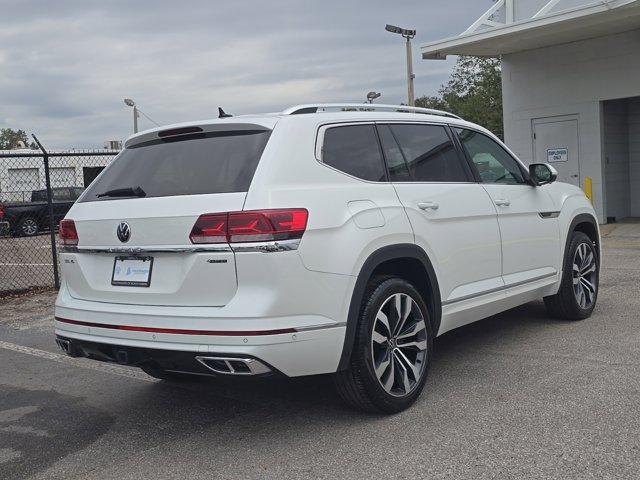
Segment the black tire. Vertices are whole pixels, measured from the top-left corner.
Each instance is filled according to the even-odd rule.
[[[391,276],[380,276],[372,279],[367,287],[360,310],[354,346],[348,368],[335,374],[334,379],[338,394],[349,405],[365,412],[393,414],[404,410],[413,404],[419,396],[425,384],[432,356],[433,337],[431,324],[427,307],[419,292],[409,283],[403,279]],[[424,329],[419,332],[421,344],[426,345],[426,350],[420,363],[421,376],[413,382],[412,390],[403,395],[394,395],[385,389],[375,373],[374,360],[374,344],[372,337],[378,311],[396,294],[408,295],[415,303],[424,321]],[[393,353],[401,344],[399,339],[394,338],[392,345],[383,344],[388,350],[387,357],[393,365],[403,364],[400,360],[395,364],[396,358]],[[393,367],[387,378],[395,373]],[[419,348],[415,347],[417,356]],[[417,342],[416,337],[412,338]]]
[[[153,364],[145,364],[140,366],[141,370],[145,372],[148,375],[157,379],[170,382],[176,382],[180,383],[187,382],[196,382],[202,379],[200,376],[183,373],[171,372],[166,371],[160,368]]]
[[[600,263],[597,250],[592,241],[587,235],[581,232],[573,232],[570,237],[566,255],[563,261],[563,274],[561,284],[557,294],[543,298],[548,314],[555,318],[569,320],[582,320],[588,318],[592,313],[596,305],[599,287],[599,273]],[[585,297],[589,301],[581,305],[574,286],[575,278],[580,285],[580,273],[574,273],[574,267],[578,248],[584,248],[587,253],[593,256],[594,271],[588,282],[594,287],[591,299]],[[590,293],[591,288],[586,289],[586,283],[584,287],[577,286]]]
[[[39,224],[36,218],[27,216],[20,219],[17,223],[14,229],[14,236],[27,237],[34,236],[38,234],[40,230]]]

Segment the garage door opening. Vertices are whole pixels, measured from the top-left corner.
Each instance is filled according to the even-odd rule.
[[[602,102],[603,135],[605,192],[605,212],[608,223],[631,217],[640,217],[640,97],[633,97],[624,99],[610,100]]]

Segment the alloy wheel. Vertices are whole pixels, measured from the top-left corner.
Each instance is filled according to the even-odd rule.
[[[375,373],[380,384],[386,392],[394,396],[402,397],[411,393],[420,382],[425,370],[427,355],[427,331],[424,317],[418,305],[412,297],[403,293],[396,293],[387,298],[378,311],[374,322],[371,341],[371,351]]]
[[[38,230],[38,226],[36,222],[31,219],[27,219],[22,222],[22,227],[21,225],[22,231],[26,236],[31,236],[36,234]]]
[[[580,243],[576,249],[574,256],[572,268],[573,283],[574,295],[579,306],[583,309],[588,309],[594,303],[597,289],[597,265],[595,255],[590,245],[586,243]]]

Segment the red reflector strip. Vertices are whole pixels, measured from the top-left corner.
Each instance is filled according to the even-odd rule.
[[[156,333],[190,335],[228,336],[259,336],[285,334],[292,333],[296,333],[296,329],[292,328],[269,330],[245,331],[229,331],[207,330],[173,329],[163,328],[105,324],[86,322],[55,317],[56,321],[69,324],[81,326],[128,331]]]

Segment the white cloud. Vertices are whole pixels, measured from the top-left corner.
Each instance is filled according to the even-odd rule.
[[[104,140],[127,137],[131,127],[131,110],[122,103],[123,97],[133,97],[145,112],[162,124],[215,116],[219,104],[232,113],[275,111],[292,104],[322,101],[363,101],[367,90],[382,91],[384,103],[398,103],[406,99],[404,40],[383,30],[386,22],[418,29],[414,50],[417,95],[434,93],[448,75],[452,62],[426,62],[419,58],[420,43],[456,34],[470,24],[492,0],[445,2],[439,0],[369,1],[308,0],[254,1],[199,1],[179,2],[163,0],[153,2],[66,0],[51,2],[4,0],[0,31],[0,127],[20,128],[35,133],[50,148],[99,147]],[[140,125],[145,128],[153,125],[143,118]]]

